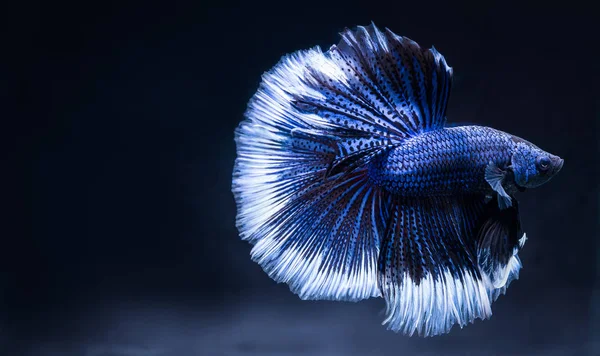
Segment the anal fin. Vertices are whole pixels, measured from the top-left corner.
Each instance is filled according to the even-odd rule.
[[[491,302],[488,287],[481,275],[477,261],[472,225],[470,221],[480,214],[484,203],[482,196],[415,199],[395,196],[392,203],[389,219],[382,243],[379,256],[379,287],[387,305],[387,319],[383,322],[388,324],[389,329],[411,335],[415,333],[426,336],[431,336],[446,333],[457,323],[461,327],[478,319],[485,319],[491,317]]]

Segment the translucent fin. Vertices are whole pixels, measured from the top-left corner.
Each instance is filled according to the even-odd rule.
[[[352,73],[348,82],[349,88],[339,94],[344,94],[351,91],[366,103],[393,123],[396,128],[404,134],[411,135],[426,131],[438,129],[444,126],[446,109],[450,92],[452,79],[452,70],[447,64],[443,56],[433,48],[424,50],[415,42],[405,37],[398,36],[388,29],[382,32],[372,23],[368,27],[358,26],[355,31],[347,30],[342,33],[342,40],[337,47],[330,48],[331,55],[346,72]]]
[[[486,206],[486,211],[477,236],[477,250],[478,262],[482,272],[496,289],[505,287],[514,279],[518,278],[518,273],[521,266],[517,254],[525,241],[525,237],[521,230],[517,201],[515,199],[511,207],[504,209],[499,209],[497,205],[492,202]]]
[[[304,190],[294,196],[288,205],[269,219],[253,235],[260,238],[252,250],[252,256],[275,281],[288,283],[291,290],[303,299],[322,299],[355,301],[371,297],[379,296],[376,277],[379,236],[386,216],[384,196],[378,188],[367,183],[363,172],[355,172],[340,179],[329,181]]]
[[[505,190],[502,185],[503,182],[506,175],[506,172],[501,169],[495,164],[493,162],[489,162],[485,170],[485,178],[486,180],[494,191],[497,192],[498,196],[497,202],[500,209],[505,209],[511,206],[512,202],[512,198],[510,196]]]
[[[420,335],[431,336],[449,332],[452,326],[456,324],[462,327],[478,318],[485,319],[491,317],[490,287],[480,275],[475,252],[475,242],[472,235],[476,224],[476,219],[483,211],[483,197],[473,197],[410,199],[398,197],[393,201],[389,219],[379,258],[379,279],[381,291],[387,305],[387,319],[383,322],[388,324],[389,329],[411,335],[416,332]]]
[[[389,218],[379,257],[379,280],[381,292],[387,303],[387,323],[389,329],[410,335],[415,334],[430,336],[446,333],[456,324],[462,327],[479,319],[489,318],[492,314],[491,305],[500,295],[505,293],[511,281],[518,278],[521,263],[517,254],[525,239],[517,240],[520,232],[516,202],[509,209],[499,210],[496,197],[486,204],[484,196],[475,195],[458,197],[442,197],[422,199],[394,197],[391,203]]]
[[[272,71],[263,76],[263,81],[258,91],[251,101],[244,120],[236,131],[237,157],[234,168],[232,188],[238,209],[237,226],[242,238],[254,244],[252,256],[275,281],[288,283],[291,290],[304,299],[358,300],[379,295],[376,272],[380,235],[386,216],[386,197],[382,191],[368,182],[366,170],[371,159],[391,144],[390,134],[381,135],[370,130],[376,127],[380,134],[386,130],[385,125],[374,122],[370,127],[357,124],[369,120],[358,116],[349,108],[338,108],[337,115],[346,119],[338,122],[326,114],[315,113],[307,104],[298,102],[298,98],[311,99],[313,104],[327,102],[326,91],[314,83],[314,76],[319,76],[336,85],[344,85],[347,79],[336,63],[317,49],[287,55]]]
[[[357,300],[379,295],[376,268],[380,237],[387,214],[387,194],[367,181],[366,169],[370,161],[389,147],[398,144],[408,136],[442,127],[450,88],[452,71],[438,51],[421,49],[414,41],[394,35],[391,31],[381,32],[373,25],[343,32],[340,44],[323,53],[319,48],[297,52],[284,58],[270,71],[264,75],[260,88],[251,100],[244,120],[236,131],[237,157],[234,169],[232,188],[238,209],[237,224],[241,237],[255,244],[251,255],[276,281],[288,283],[293,291],[305,299],[326,299]]]
[[[318,48],[297,52],[284,58],[270,71],[264,74],[262,83],[249,104],[245,119],[236,130],[237,157],[234,169],[232,187],[238,210],[237,225],[242,238],[254,244],[252,256],[275,281],[288,283],[293,291],[305,299],[357,300],[379,295],[377,283],[377,259],[381,237],[388,212],[388,195],[368,181],[366,169],[373,158],[412,135],[443,127],[453,71],[435,49],[421,49],[415,42],[371,26],[344,31],[341,43],[324,53]]]
[[[333,46],[324,54],[315,56],[307,64],[306,69],[295,74],[301,78],[302,86],[286,87],[297,110],[306,114],[313,114],[327,120],[332,127],[356,130],[369,133],[372,138],[389,138],[390,142],[397,142],[405,137],[444,127],[446,109],[451,86],[452,70],[446,63],[442,55],[434,49],[423,49],[415,42],[407,38],[398,36],[388,30],[381,32],[373,25],[367,27],[358,26],[355,31],[347,30],[342,33],[342,40],[337,46]],[[363,143],[371,145],[372,141]]]
[[[490,290],[490,299],[495,302],[499,296],[505,294],[511,282],[518,279],[520,270],[522,267],[521,261],[516,252],[509,260],[508,264],[506,266],[507,276],[506,283],[502,287]]]

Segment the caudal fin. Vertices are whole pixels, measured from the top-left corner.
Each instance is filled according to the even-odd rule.
[[[373,158],[412,135],[443,127],[453,71],[435,49],[422,49],[414,42],[389,31],[381,32],[373,25],[342,32],[342,41],[325,52],[317,48],[286,56],[270,71],[264,75],[259,89],[250,102],[245,118],[236,131],[237,157],[234,169],[232,187],[238,210],[237,225],[242,238],[253,243],[252,256],[275,281],[288,283],[293,291],[306,299],[358,300],[379,295],[377,280],[377,261],[381,239],[388,214],[390,195],[369,181],[367,170]]]

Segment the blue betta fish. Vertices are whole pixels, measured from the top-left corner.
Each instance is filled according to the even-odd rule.
[[[305,300],[357,301],[372,297],[383,297],[387,305],[385,323],[392,331],[429,336],[447,333],[457,323],[460,327],[491,316],[491,304],[518,276],[521,265],[518,253],[527,238],[521,229],[516,193],[545,183],[563,167],[563,160],[514,135],[484,126],[445,126],[447,105],[452,82],[452,71],[441,54],[433,48],[426,50],[410,39],[399,36],[387,29],[383,32],[373,25],[343,31],[341,43],[322,53],[319,47],[286,56],[264,76],[235,135],[237,150],[232,187],[238,210],[237,223],[241,238],[253,244],[251,256],[274,281],[287,283],[292,291]]]

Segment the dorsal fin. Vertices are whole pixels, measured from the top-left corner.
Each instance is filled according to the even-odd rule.
[[[452,71],[441,54],[434,49],[423,49],[414,41],[397,35],[386,29],[384,33],[372,25],[366,27],[359,26],[354,30],[344,30],[340,43],[321,55],[312,56],[306,61],[303,73],[298,73],[300,81],[297,85],[281,88],[289,95],[294,108],[303,114],[317,116],[337,130],[349,129],[367,132],[379,142],[388,137],[393,142],[424,132],[441,128],[445,125],[446,110],[452,82]]]
[[[388,29],[382,32],[372,23],[368,27],[359,26],[353,31],[347,29],[342,34],[342,40],[337,47],[330,50],[334,56],[339,53],[349,67],[351,67],[362,96],[367,99],[370,105],[379,109],[390,120],[400,125],[402,131],[410,135],[443,127],[445,122],[445,115],[452,82],[452,69],[447,64],[443,56],[433,48],[429,49],[422,48],[415,42],[408,38],[396,35]]]

